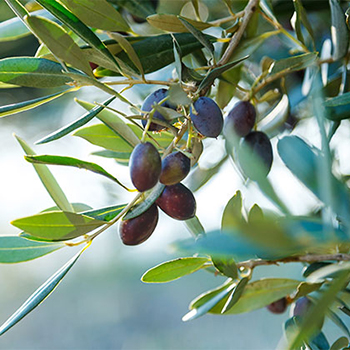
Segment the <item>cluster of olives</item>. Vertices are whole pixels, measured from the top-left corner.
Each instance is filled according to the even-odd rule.
[[[224,134],[227,140],[233,141],[239,165],[245,175],[252,180],[258,180],[262,177],[266,177],[271,169],[273,157],[271,142],[266,134],[260,131],[252,131],[256,121],[256,112],[254,106],[248,101],[240,101],[234,106],[225,119],[224,130]]]
[[[151,205],[149,209],[137,217],[122,221],[119,229],[121,238],[124,244],[129,245],[136,245],[142,243],[151,236],[158,222],[158,207],[164,212],[171,217],[178,220],[186,220],[195,216],[196,208],[196,202],[194,196],[190,190],[180,182],[190,173],[191,163],[190,158],[180,151],[176,151],[168,155],[162,160],[156,147],[150,142],[145,142],[137,145],[134,149],[130,157],[129,165],[131,181],[135,187],[140,193],[151,189],[159,182],[165,185],[164,190],[154,204]],[[159,103],[167,97],[168,90],[164,89],[159,89],[148,96],[144,102],[142,107],[142,111],[149,112],[152,110],[155,103]],[[161,125],[152,122],[149,126],[149,130],[154,131],[160,131],[165,128]],[[156,119],[165,121],[163,115],[157,111],[154,111],[152,120]],[[169,108],[175,109],[177,107],[166,101],[160,105]],[[203,110],[200,102],[196,116],[199,117]],[[142,123],[145,128],[147,120],[143,118]],[[223,124],[221,120],[221,129]]]

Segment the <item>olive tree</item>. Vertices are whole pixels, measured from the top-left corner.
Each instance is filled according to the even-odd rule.
[[[131,0],[34,0],[30,1],[4,0],[16,17],[0,23],[0,42],[11,41],[34,34],[40,45],[34,57],[6,57],[0,60],[0,89],[41,88],[48,93],[38,98],[0,107],[0,117],[6,117],[35,108],[89,86],[105,93],[105,100],[75,101],[87,111],[84,115],[37,141],[37,146],[75,135],[101,148],[95,155],[112,159],[130,169],[130,187],[98,164],[71,157],[36,153],[21,137],[15,136],[54,203],[37,214],[15,219],[11,223],[21,231],[17,236],[0,236],[0,263],[17,263],[35,259],[58,250],[78,246],[82,249],[36,290],[0,328],[0,335],[5,333],[50,295],[72,267],[102,233],[114,225],[118,225],[121,241],[127,245],[138,245],[153,237],[160,210],[173,219],[183,221],[191,236],[173,245],[179,257],[174,260],[163,262],[145,272],[141,280],[146,283],[166,283],[201,270],[208,271],[207,279],[219,274],[226,277],[225,282],[214,289],[205,291],[190,303],[190,311],[183,316],[183,321],[191,321],[206,314],[233,315],[265,307],[273,313],[283,313],[291,306],[290,315],[285,317],[284,332],[279,347],[291,349],[348,349],[350,333],[344,320],[350,316],[350,253],[350,201],[347,175],[339,164],[346,161],[346,154],[341,154],[339,131],[349,127],[350,95],[348,74],[349,44],[348,4],[337,0],[321,1],[292,0],[206,1],[177,1],[174,7],[171,1]],[[258,206],[246,207],[241,191],[237,191],[223,207],[221,226],[207,231],[196,214],[196,189],[210,187],[211,178],[230,162],[244,184],[263,194],[274,209]],[[125,191],[133,193],[133,200],[101,208],[92,208],[86,204],[69,202],[47,165],[58,165],[85,169],[107,178]],[[280,163],[316,200],[317,205],[301,215],[295,214],[269,173]],[[254,271],[260,267],[299,262],[301,278],[254,278]],[[137,85],[153,86],[151,92],[141,106],[127,98],[124,93]],[[345,334],[330,345],[322,328],[327,317]],[[201,167],[201,159],[215,143],[222,146],[223,152],[209,167]],[[151,74],[167,67],[173,72],[158,80]],[[128,106],[128,114],[119,110],[120,103]],[[317,135],[318,142],[304,135]]]

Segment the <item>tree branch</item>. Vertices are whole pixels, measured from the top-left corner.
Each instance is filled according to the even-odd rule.
[[[301,256],[293,256],[275,260],[253,259],[237,263],[237,268],[247,268],[252,269],[258,266],[277,265],[281,263],[302,262],[311,263],[315,262],[330,261],[350,261],[350,254],[336,253],[338,254],[331,254],[317,255],[309,254]]]
[[[217,66],[221,66],[227,63],[229,60],[232,54],[237,47],[246,29],[248,24],[256,9],[259,3],[259,0],[250,0],[246,7],[244,11],[244,15],[242,21],[242,22],[238,29],[231,39],[231,40],[226,50],[217,65]]]

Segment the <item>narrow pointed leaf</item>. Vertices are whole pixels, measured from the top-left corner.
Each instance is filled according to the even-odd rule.
[[[229,310],[236,304],[242,295],[243,292],[245,288],[249,281],[249,279],[245,277],[241,279],[232,291],[227,300],[222,310],[221,311],[222,314],[226,313]]]
[[[80,214],[91,217],[98,220],[107,221],[107,222],[111,220],[121,213],[127,205],[128,204],[121,204],[123,205],[111,206],[98,209],[94,209],[82,212]]]
[[[340,273],[338,277],[332,281],[328,288],[323,291],[318,299],[316,304],[309,309],[308,313],[304,315],[300,327],[298,327],[297,331],[292,338],[288,345],[288,349],[293,349],[297,348],[302,345],[303,342],[309,339],[317,332],[318,324],[318,320],[322,319],[328,308],[334,300],[338,292],[345,287],[350,277],[349,270],[345,270]]]
[[[146,192],[146,194],[142,202],[139,203],[132,207],[123,218],[123,220],[126,220],[134,218],[140,215],[148,209],[157,199],[165,188],[165,185],[158,183],[154,188]]]
[[[24,16],[28,15],[28,12],[24,6],[17,0],[5,0],[8,5],[12,10],[19,18],[23,19]]]
[[[327,312],[327,316],[333,321],[333,323],[339,327],[343,333],[345,333],[349,338],[350,336],[350,332],[347,326],[339,316],[334,312],[329,309]]]
[[[145,272],[141,278],[142,281],[146,283],[163,283],[172,281],[194,272],[200,269],[205,263],[209,261],[209,258],[191,257],[186,257],[184,258],[180,258],[173,260],[165,262],[154,267]]]
[[[221,225],[221,229],[225,231],[229,231],[239,226],[244,219],[243,220],[242,213],[242,196],[240,191],[237,191],[235,195],[229,200],[225,207],[222,218]]]
[[[103,55],[110,61],[115,64],[117,69],[119,69],[117,63],[112,55],[107,48],[95,34],[82,22],[71,12],[64,7],[58,2],[54,0],[37,0],[37,2],[51,13],[71,29],[75,33],[81,38],[97,50]]]
[[[82,21],[89,26],[100,29],[108,31],[129,31],[130,27],[119,12],[110,4],[105,0],[99,0],[97,5],[94,0],[60,0],[65,5]]]
[[[124,188],[127,189],[124,185],[121,184],[119,180],[112,175],[106,171],[100,166],[94,163],[90,162],[83,161],[79,159],[71,157],[60,156],[50,155],[40,155],[36,156],[25,156],[26,160],[32,163],[39,164],[45,164],[56,165],[69,166],[78,168],[88,170],[93,172],[104,176],[117,183]]]
[[[215,68],[209,72],[207,76],[205,77],[201,83],[198,88],[198,91],[204,89],[212,84],[216,78],[218,78],[221,74],[237,65],[238,64],[247,59],[250,56],[246,56],[232,62],[226,64],[220,67]]]
[[[346,93],[339,95],[338,96],[326,99],[324,103],[325,107],[334,107],[348,105],[350,104],[350,92],[346,92]]]
[[[36,237],[47,239],[54,241],[59,241],[72,239],[88,233],[105,224],[107,222],[94,219],[85,215],[67,212],[57,211],[50,212],[45,212],[30,216],[17,219],[11,222],[12,225]]]
[[[54,290],[65,276],[81,255],[85,248],[77,254],[52,276],[30,296],[18,310],[0,327],[0,336],[1,336],[33,310],[49,296]]]
[[[49,88],[67,85],[65,84],[72,82],[71,78],[62,72],[62,67],[59,63],[42,58],[26,57],[12,57],[10,58],[5,58],[0,60],[0,81],[8,84],[39,88]],[[80,73],[70,68],[69,70],[73,72]]]
[[[174,15],[168,14],[155,14],[148,17],[147,16],[147,20],[153,27],[171,32],[175,32],[179,33],[186,32],[190,32],[189,28],[183,23],[179,17]],[[199,30],[203,30],[212,26],[208,23],[202,22],[183,17],[190,25]]]
[[[343,336],[343,337],[338,338],[332,345],[330,349],[331,350],[341,350],[349,346],[349,342],[348,338]]]
[[[122,48],[137,69],[139,73],[144,77],[144,73],[142,65],[140,59],[136,53],[133,47],[129,42],[128,40],[124,38],[121,34],[117,33],[109,33],[110,37],[116,40]]]
[[[228,295],[235,286],[236,285],[232,284],[225,289],[221,291],[214,296],[205,303],[198,307],[199,308],[194,308],[184,316],[183,316],[182,320],[185,322],[188,321],[193,320],[202,316],[207,313]]]
[[[102,103],[103,106],[97,106],[92,105],[91,109],[81,117],[74,121],[68,125],[63,127],[47,136],[37,141],[36,144],[42,144],[56,140],[68,134],[89,122],[91,120],[102,111],[103,111],[104,107],[104,106],[108,106],[116,97],[112,96]]]
[[[69,212],[69,211],[73,212],[74,211],[72,207],[64,193],[60,187],[58,183],[46,165],[41,165],[33,164],[34,168],[38,175],[41,181],[49,194],[54,201],[61,210]],[[24,151],[28,155],[35,155],[35,153],[28,145],[24,140],[19,137],[15,135],[16,138],[19,143]]]
[[[65,244],[61,243],[48,243],[31,241],[21,237],[17,236],[0,236],[0,263],[17,263],[32,260],[50,253],[66,246]]]
[[[109,2],[118,6],[119,7],[123,8],[132,14],[143,19],[155,13],[154,3],[150,0],[108,0]]]
[[[204,47],[208,49],[211,54],[212,58],[214,58],[214,47],[210,40],[199,30],[189,22],[186,18],[179,16],[178,17],[179,19],[183,25],[187,28],[189,32],[191,32]]]
[[[36,16],[26,16],[24,19],[34,33],[46,46],[55,56],[61,59],[65,62],[86,73],[92,75],[92,72],[88,61],[84,56],[84,52],[80,48],[62,27],[52,21],[42,17]]]
[[[125,123],[116,113],[110,110],[104,109],[97,117],[103,122],[112,130],[117,133],[120,137],[133,147],[140,143],[140,139],[139,138],[130,127],[130,126]],[[88,110],[93,108],[97,108],[92,104],[78,99],[75,101],[84,108]]]
[[[335,61],[345,56],[347,52],[349,43],[349,37],[348,28],[346,23],[346,19],[344,11],[342,9],[338,0],[329,0],[330,7],[331,11],[331,20],[332,24],[331,29],[331,34],[333,46],[333,52],[332,56]]]
[[[31,100],[12,104],[0,107],[0,117],[3,117],[8,116],[29,110],[37,107],[54,100],[64,95],[65,94],[77,90],[75,89],[70,89],[62,92],[59,92],[51,95],[45,96]]]
[[[0,42],[5,42],[14,40],[22,38],[30,34],[30,32],[28,29],[18,17],[15,17],[8,20],[4,21],[0,23]]]
[[[300,281],[281,278],[264,278],[247,284],[240,298],[236,304],[224,314],[226,315],[231,314],[236,314],[248,312],[261,308],[294,292]],[[213,293],[214,295],[218,291],[214,291],[209,294],[205,293],[194,300],[189,307],[193,308],[197,308],[207,302],[208,298],[212,298]],[[210,312],[216,314],[220,314],[223,307],[227,301],[228,297],[220,301]]]

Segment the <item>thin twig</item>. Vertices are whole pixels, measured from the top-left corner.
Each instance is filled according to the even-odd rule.
[[[302,262],[309,263],[327,261],[350,261],[350,254],[344,254],[338,253],[336,254],[328,254],[318,255],[310,254],[299,256],[293,256],[287,257],[280,259],[275,260],[253,259],[237,263],[237,268],[247,268],[252,269],[258,266],[277,265],[281,263]]]
[[[221,66],[227,63],[232,55],[234,51],[237,47],[247,27],[249,22],[255,11],[259,3],[259,0],[250,0],[246,7],[244,11],[244,15],[241,23],[238,29],[233,36],[226,50],[217,65],[217,66]]]

